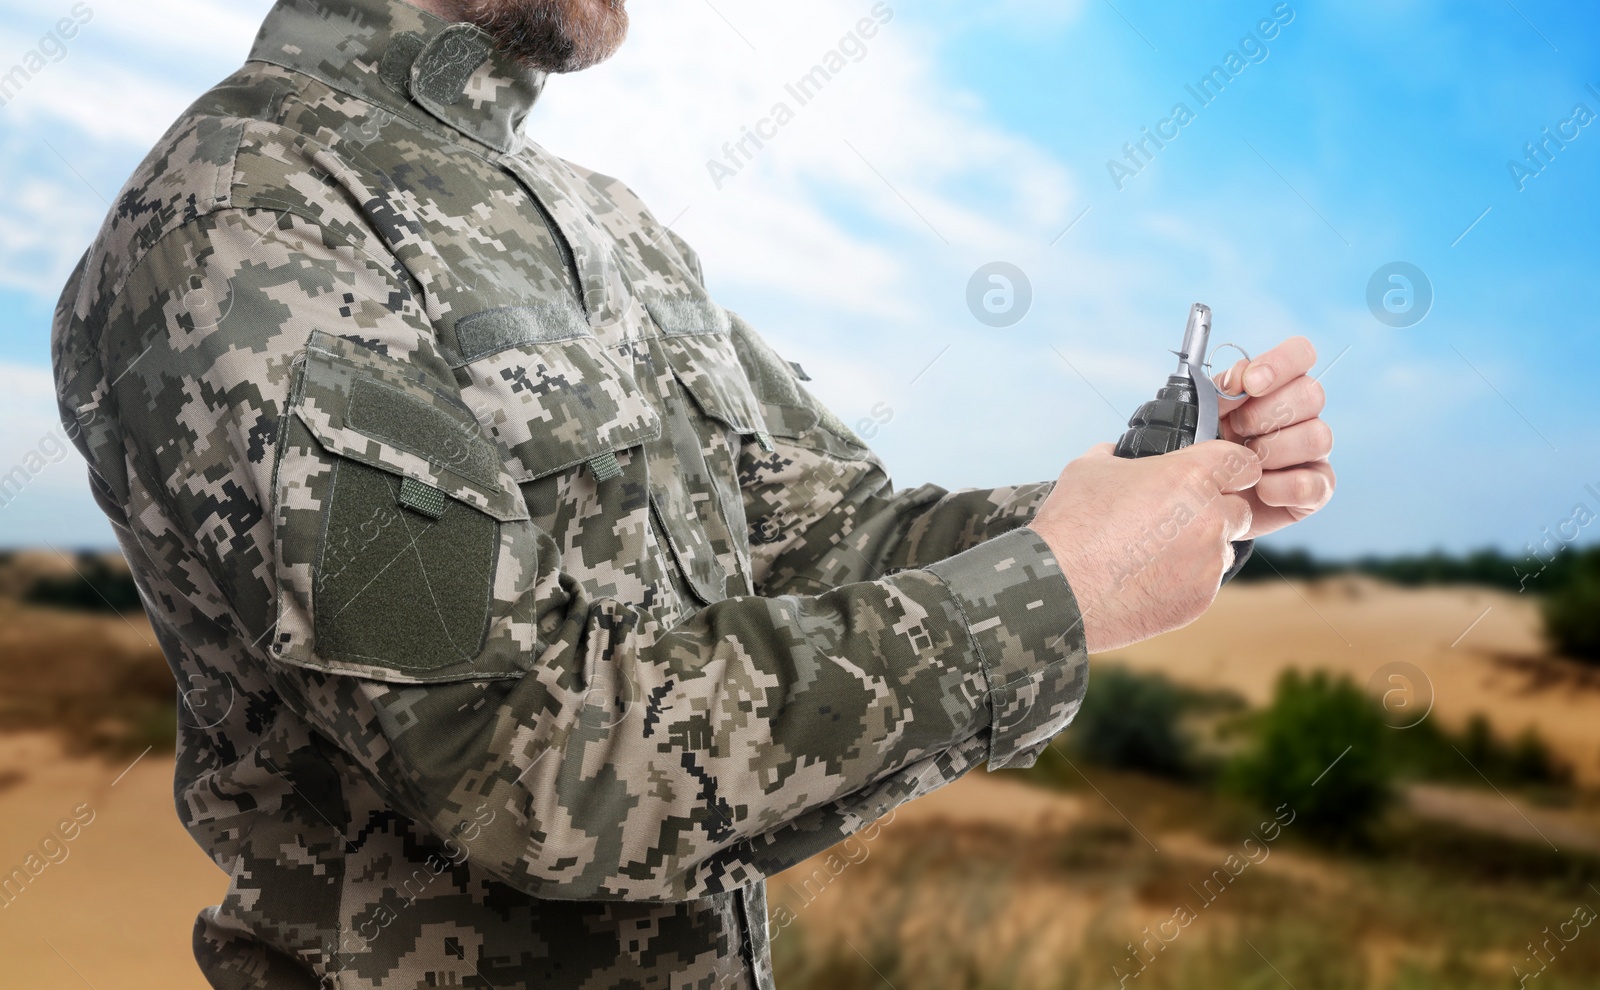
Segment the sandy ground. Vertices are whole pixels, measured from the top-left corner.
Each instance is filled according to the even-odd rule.
[[[1232,688],[1258,704],[1269,698],[1274,680],[1286,664],[1346,672],[1363,684],[1383,664],[1403,660],[1422,668],[1436,695],[1433,716],[1455,726],[1477,711],[1488,715],[1502,734],[1533,724],[1590,785],[1600,781],[1600,675],[1541,657],[1536,607],[1518,596],[1483,590],[1396,590],[1358,579],[1338,579],[1307,585],[1276,582],[1225,589],[1213,611],[1191,627],[1117,654],[1116,659],[1200,686]],[[74,809],[86,804],[94,816],[60,863],[48,866],[0,916],[0,987],[72,987],[86,984],[94,990],[205,990],[188,945],[194,914],[222,897],[227,880],[180,829],[171,804],[171,756],[152,752],[132,765],[66,757],[56,735],[0,734],[0,872],[21,865]],[[928,828],[1002,828],[1023,844],[1032,836],[1060,836],[1087,816],[1105,816],[1092,793],[1056,794],[980,773],[907,807],[882,831],[881,843]],[[1418,811],[1512,834],[1536,824],[1557,845],[1587,845],[1599,832],[1591,818],[1506,803],[1489,792],[1426,788],[1410,795]],[[1053,913],[1063,934],[1081,929],[1094,905],[1062,902],[1058,887],[1025,885],[1019,892],[1029,910]],[[850,914],[845,885],[828,889],[803,911],[806,923]],[[1210,863],[1222,854],[1193,836],[1160,835],[1162,850]],[[109,619],[100,637],[140,647],[140,629]],[[1317,872],[1288,855],[1273,858],[1274,870]],[[804,866],[774,883],[775,904],[790,881],[803,882]],[[0,663],[11,635],[0,627]]]
[[[49,864],[0,915],[0,985],[11,987],[91,987],[95,990],[203,990],[208,986],[193,962],[189,938],[197,910],[222,898],[227,879],[179,827],[172,803],[172,761],[170,755],[148,754],[118,779],[127,766],[63,757],[59,742],[50,735],[0,736],[0,772],[13,782],[0,789],[0,870],[21,866],[74,810],[88,822],[66,846],[67,858]]]
[[[1580,851],[1600,855],[1600,815],[1592,809],[1554,809],[1531,806],[1525,801],[1478,789],[1457,788],[1428,784],[1414,784],[1407,787],[1406,802],[1411,811],[1423,817],[1464,826],[1482,832],[1492,833],[1525,842],[1542,842],[1557,851]]]
[[[1224,588],[1212,610],[1191,626],[1106,656],[1138,669],[1160,671],[1189,685],[1235,689],[1257,706],[1269,700],[1275,680],[1286,665],[1345,673],[1364,686],[1386,663],[1407,662],[1422,670],[1435,698],[1432,716],[1457,729],[1475,712],[1487,715],[1499,735],[1508,737],[1534,725],[1552,749],[1571,763],[1580,782],[1600,785],[1600,671],[1544,656],[1536,601],[1515,594],[1485,589],[1437,588],[1399,589],[1362,578],[1336,578],[1312,583],[1277,581]],[[1372,691],[1380,695],[1405,686],[1388,682]],[[1390,696],[1396,705],[1407,697],[1401,693]]]

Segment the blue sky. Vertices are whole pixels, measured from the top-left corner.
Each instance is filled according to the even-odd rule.
[[[1591,5],[1505,0],[1165,5],[1149,0],[890,1],[891,18],[818,98],[722,190],[706,165],[873,10],[868,0],[823,0],[784,6],[765,0],[633,0],[634,36],[614,63],[550,86],[529,131],[558,154],[623,177],[701,251],[714,292],[814,375],[816,391],[871,438],[902,484],[988,485],[1053,477],[1076,452],[1120,433],[1122,419],[1164,379],[1190,301],[1213,305],[1218,337],[1258,351],[1292,332],[1310,335],[1324,356],[1341,491],[1324,514],[1276,539],[1334,555],[1496,545],[1513,551],[1559,527],[1580,501],[1600,513],[1600,461],[1591,405],[1600,331],[1600,119],[1580,127],[1574,107],[1600,115],[1600,13]],[[0,446],[0,473],[36,450],[50,427],[47,333],[56,290],[117,189],[173,115],[244,56],[264,2],[91,0],[89,24],[0,114],[0,169],[13,199],[0,207],[0,409],[11,428]],[[100,544],[109,540],[71,459],[62,459],[0,511],[0,544]],[[968,277],[993,260],[1019,265],[1033,284],[1033,308],[1015,327],[990,329],[966,310]],[[1391,261],[1417,266],[1433,289],[1432,310],[1412,327],[1385,326],[1367,307],[1368,280]],[[0,68],[19,61],[72,5],[0,0]],[[1194,115],[1119,191],[1106,166],[1183,102]],[[1572,136],[1521,189],[1507,166],[1566,120]],[[1207,106],[1186,90],[1235,50],[1250,58]],[[1263,47],[1240,41],[1275,10],[1285,23]]]

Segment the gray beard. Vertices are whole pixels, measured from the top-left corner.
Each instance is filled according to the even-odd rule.
[[[623,0],[461,0],[462,18],[492,33],[501,52],[526,67],[552,73],[571,73],[590,67],[614,55],[626,36],[629,23]]]

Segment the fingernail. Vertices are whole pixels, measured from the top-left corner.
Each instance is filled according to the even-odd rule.
[[[1273,370],[1268,366],[1262,365],[1252,367],[1247,370],[1244,377],[1244,385],[1247,392],[1258,395],[1264,392],[1272,386],[1275,376]]]

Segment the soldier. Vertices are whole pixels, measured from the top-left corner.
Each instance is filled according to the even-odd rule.
[[[578,70],[611,54],[627,28],[621,0],[279,0],[244,67],[191,106],[133,175],[66,289],[55,318],[54,355],[62,417],[73,423],[97,499],[113,523],[182,694],[175,797],[184,826],[232,879],[224,902],[199,914],[193,949],[215,988],[772,987],[763,881],[972,768],[1026,765],[1074,716],[1087,685],[1087,655],[1182,625],[1210,604],[1233,540],[1274,530],[1322,506],[1333,486],[1310,344],[1294,339],[1250,366],[1228,440],[1136,463],[1093,450],[1051,483],[983,491],[893,490],[883,465],[743,319],[709,300],[695,253],[619,182],[555,158],[519,132],[549,73]],[[1178,505],[1189,513],[1147,566],[1118,571],[1123,553]]]

